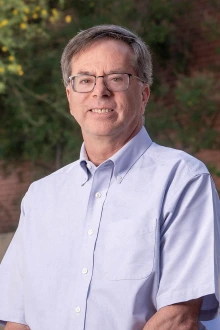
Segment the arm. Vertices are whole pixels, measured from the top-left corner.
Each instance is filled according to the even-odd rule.
[[[165,306],[169,306],[181,302],[188,302],[199,297],[203,297],[203,302],[200,312],[200,320],[211,320],[217,315],[219,306],[219,282],[218,282],[220,266],[219,248],[220,222],[220,208],[219,199],[212,180],[209,175],[204,174],[193,177],[186,185],[181,183],[181,188],[168,200],[164,209],[163,217],[164,221],[161,228],[161,236],[160,273],[159,284],[155,304],[158,310]]]
[[[30,328],[29,327],[25,325],[12,322],[7,322],[6,327],[3,329],[8,330],[30,330]]]
[[[175,304],[164,307],[157,311],[146,324],[143,329],[144,330],[198,330],[198,320],[200,309],[202,302],[202,298],[201,298]]]

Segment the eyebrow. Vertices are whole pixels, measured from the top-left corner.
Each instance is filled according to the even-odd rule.
[[[80,70],[76,75],[82,74],[83,75],[93,75],[91,72],[87,71]]]
[[[109,74],[114,73],[127,73],[127,70],[125,69],[118,68],[118,69],[111,70],[107,73]]]
[[[105,75],[107,74],[118,73],[127,73],[125,69],[117,68],[112,70],[111,70],[107,73],[103,74]],[[95,76],[95,74],[89,71],[80,70],[77,74],[74,75],[91,75]]]

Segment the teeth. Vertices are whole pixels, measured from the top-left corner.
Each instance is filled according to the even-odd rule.
[[[90,111],[97,113],[105,113],[110,112],[113,110],[109,109],[93,109]]]

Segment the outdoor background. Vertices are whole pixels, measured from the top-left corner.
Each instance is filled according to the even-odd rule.
[[[0,261],[18,224],[20,203],[25,192],[32,181],[48,174],[77,158],[82,140],[79,127],[69,113],[60,71],[60,57],[66,44],[78,31],[98,24],[109,23],[126,26],[141,36],[151,48],[154,67],[154,82],[151,93],[151,98],[146,110],[146,126],[153,140],[158,143],[168,146],[183,149],[205,162],[211,172],[220,193],[220,70],[220,0],[202,0],[198,1],[184,0],[99,0],[95,1],[85,0],[0,0]],[[207,324],[209,330],[220,329],[218,320]]]

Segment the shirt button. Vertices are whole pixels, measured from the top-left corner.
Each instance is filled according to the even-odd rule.
[[[81,310],[79,306],[75,308],[75,312],[78,313],[80,313]]]
[[[100,192],[97,192],[95,195],[96,199],[100,198],[102,195]]]
[[[84,275],[88,273],[88,269],[87,268],[83,268],[82,270],[82,274],[84,274]]]
[[[94,231],[91,229],[89,230],[88,231],[88,235],[91,235],[89,236],[93,235]]]
[[[88,165],[86,165],[88,169],[92,170],[90,169],[92,169],[92,165],[88,163],[86,164]]]

